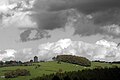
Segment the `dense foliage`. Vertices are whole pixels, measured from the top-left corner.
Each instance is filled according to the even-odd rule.
[[[4,61],[6,62],[0,61],[0,67],[4,67],[17,66],[32,66],[32,63],[34,62],[30,61],[25,62],[19,61],[15,61],[9,60],[11,61]]]
[[[67,72],[63,73],[59,73],[48,75],[43,75],[43,77],[39,77],[31,79],[29,80],[119,80],[120,78],[119,74],[120,76],[120,68],[116,67],[112,67],[114,68],[96,68],[92,70],[93,69],[87,69],[80,71]]]
[[[24,69],[16,69],[16,70],[8,72],[4,74],[5,76],[5,78],[14,78],[20,76],[26,76],[30,75],[30,72],[28,70]]]
[[[94,62],[105,63],[116,64],[120,64],[120,61],[117,61],[109,62],[97,60],[95,61],[91,61]]]
[[[54,60],[59,61],[65,62],[69,63],[76,64],[83,66],[91,66],[91,62],[87,59],[84,57],[75,56],[71,55],[58,55],[58,56],[53,58]]]

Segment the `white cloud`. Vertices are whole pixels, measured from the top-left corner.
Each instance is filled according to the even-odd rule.
[[[2,27],[6,27],[7,25],[7,27],[16,26],[22,28],[20,27],[25,28],[36,26],[37,25],[33,22],[32,21],[30,16],[29,16],[32,12],[26,9],[31,9],[33,7],[34,1],[35,0],[12,0],[13,1],[9,0],[3,0],[1,1],[0,2],[0,8],[1,22]],[[30,3],[28,5],[27,1]]]
[[[104,40],[100,40],[96,42],[97,45],[101,45],[105,47],[110,47],[115,48],[117,47],[114,47],[118,45],[114,42],[109,42],[103,39]]]
[[[19,51],[16,51],[12,49],[6,50],[0,52],[0,60],[16,60],[27,61],[33,59],[34,56],[38,56],[39,58],[39,60],[52,60],[53,57],[59,55],[63,54],[70,55],[75,55],[85,57],[91,60],[96,60],[113,61],[119,61],[120,59],[120,47],[117,47],[117,44],[113,42],[111,42],[104,40],[97,41],[95,44],[83,42],[84,41],[73,41],[70,39],[62,39],[60,40],[56,42],[55,42],[40,44],[37,49],[27,48],[23,49]]]
[[[16,52],[14,49],[6,49],[8,50],[0,51],[0,60],[5,60],[3,61],[10,60],[14,60],[15,56],[14,56]]]
[[[20,61],[18,60],[22,61],[26,61],[31,60],[34,56],[36,54],[34,54],[32,49],[30,48],[25,48],[25,49],[18,51],[15,55],[14,53],[15,59],[16,60],[17,60]]]
[[[100,60],[111,61],[115,61],[120,60],[120,49],[118,48],[116,43],[107,41],[105,40],[101,40],[96,42],[96,44],[87,43],[80,41],[72,41],[69,39],[62,39],[57,42],[44,44],[43,44],[39,46],[39,54],[41,55],[38,55],[40,59],[45,59],[43,58],[47,59],[46,58],[50,59],[55,56],[57,55],[64,54],[68,54],[82,56],[86,57],[91,60]]]
[[[8,0],[1,0],[0,3],[0,12],[7,12],[8,10],[8,4],[9,4]]]
[[[31,27],[35,28],[36,24],[32,22],[30,16],[27,14],[31,14],[28,12],[24,13],[26,12],[18,12],[14,14],[14,16],[9,17],[3,16],[2,21],[2,26],[4,27],[8,27],[15,26],[19,28],[33,28]]]

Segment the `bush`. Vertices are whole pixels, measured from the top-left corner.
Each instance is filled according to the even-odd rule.
[[[17,77],[17,75],[15,71],[10,71],[12,72],[8,72],[4,74],[5,76],[5,78],[13,78]]]
[[[29,76],[30,74],[30,72],[28,70],[24,69],[16,69],[16,70],[8,72],[4,74],[5,78],[14,78],[20,76]]]
[[[24,69],[17,69],[16,72],[17,75],[20,76],[29,76],[30,74],[30,72],[28,70]]]

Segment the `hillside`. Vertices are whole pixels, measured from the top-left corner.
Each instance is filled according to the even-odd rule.
[[[58,72],[60,69],[62,72],[67,71],[73,71],[82,70],[88,68],[92,69],[98,67],[111,67],[115,65],[120,66],[119,64],[111,64],[105,63],[93,62],[91,63],[91,67],[85,67],[77,65],[67,63],[63,63],[63,62],[60,64],[56,63],[58,62],[52,61],[51,62],[47,62],[35,63],[34,66],[20,66],[10,67],[6,67],[0,68],[0,76],[3,76],[4,73],[8,71],[15,70],[19,68],[22,69],[26,69],[30,71],[31,75],[32,76],[21,77],[13,78],[8,80],[19,80],[17,79],[22,80],[28,80],[34,77],[41,76],[44,74],[49,74]],[[37,68],[35,68],[37,64],[38,66],[40,63],[41,66]],[[0,78],[0,80],[7,80],[9,79],[4,79]]]

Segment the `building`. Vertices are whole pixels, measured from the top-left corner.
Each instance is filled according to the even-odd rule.
[[[34,58],[34,62],[38,62],[38,57],[36,55]]]

